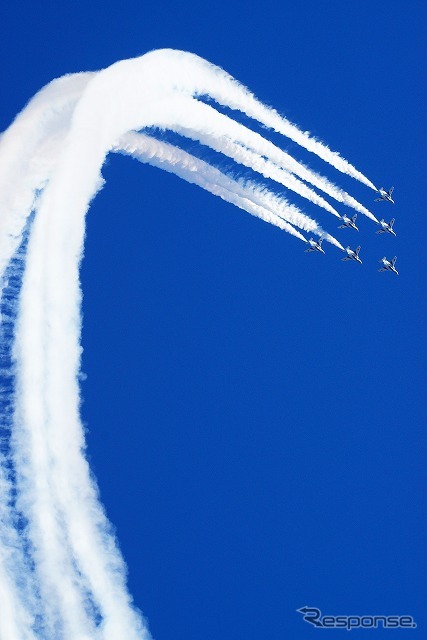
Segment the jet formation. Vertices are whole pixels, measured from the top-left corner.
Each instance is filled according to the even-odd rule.
[[[356,231],[360,231],[356,225],[357,214],[351,217],[344,214],[341,218],[342,224],[337,227],[341,229],[350,228]],[[393,226],[396,219],[392,218],[389,223],[382,219],[378,223],[381,228],[375,233],[379,234],[386,233],[396,236]],[[392,195],[395,187],[391,187],[387,192],[382,186],[378,191],[380,197],[375,199],[376,202],[385,201],[395,204]],[[341,260],[346,261],[353,260],[362,264],[359,254],[361,247],[359,246],[354,250],[347,246],[345,251],[347,255]],[[385,257],[378,261],[384,266],[378,271],[391,271],[398,275],[395,264],[397,258],[396,256],[390,261]],[[311,237],[308,241],[310,246],[304,252],[316,252],[325,253],[322,247],[323,236],[317,241]]]

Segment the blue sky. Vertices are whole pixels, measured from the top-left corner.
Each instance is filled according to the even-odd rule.
[[[344,188],[381,218],[396,217],[397,238],[375,235],[376,225],[360,216],[360,233],[336,230],[337,219],[290,195],[344,244],[361,243],[363,264],[342,263],[340,251],[329,245],[325,256],[305,253],[303,243],[173,176],[123,157],[110,157],[103,172],[107,182],[88,214],[86,251],[82,267],[84,374],[82,415],[88,430],[88,454],[129,569],[129,586],[137,605],[146,614],[154,640],[305,639],[316,633],[294,610],[305,605],[317,606],[326,614],[413,614],[419,629],[393,632],[393,637],[425,637],[426,607],[424,544],[426,308],[425,303],[425,78],[422,74],[424,3],[393,2],[321,3],[310,0],[301,8],[288,2],[267,2],[260,6],[218,1],[206,8],[198,3],[93,2],[77,10],[72,3],[16,3],[2,9],[0,129],[4,129],[29,98],[46,82],[69,71],[93,70],[162,46],[190,50],[225,68],[263,100],[337,150],[378,186],[395,186],[395,205],[372,202],[376,194],[281,138],[282,146]],[[381,256],[398,256],[399,277],[376,272]],[[333,630],[334,637],[348,637],[345,631]]]

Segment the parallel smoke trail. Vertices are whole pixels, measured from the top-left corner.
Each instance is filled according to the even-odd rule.
[[[221,114],[208,105],[187,98],[180,98],[185,119],[178,124],[170,123],[168,128],[192,139],[197,140],[210,147],[275,180],[300,194],[339,217],[338,212],[311,190],[306,187],[302,194],[303,183],[296,180],[291,184],[288,178],[291,172],[320,189],[336,200],[343,203],[377,222],[376,217],[347,193],[332,183],[326,178],[312,171],[257,133]],[[218,132],[222,132],[222,137],[218,139]],[[295,187],[299,183],[299,190]]]
[[[15,356],[19,366],[14,440],[18,495],[18,508],[24,513],[29,525],[29,535],[33,549],[37,581],[44,608],[43,617],[43,635],[48,638],[61,637],[91,637],[92,627],[84,622],[85,614],[69,548],[68,536],[61,523],[62,515],[57,505],[55,480],[52,476],[53,467],[57,458],[55,448],[61,445],[62,434],[50,434],[47,427],[45,391],[47,372],[45,337],[46,327],[46,311],[44,307],[44,291],[45,271],[44,256],[40,253],[33,258],[34,246],[44,250],[44,237],[48,231],[42,227],[42,218],[37,214],[31,233],[27,255],[27,263],[21,295],[21,308],[16,329]]]
[[[0,276],[19,245],[25,222],[33,206],[36,191],[45,186],[46,180],[52,169],[55,156],[59,151],[58,146],[61,142],[69,125],[74,108],[87,84],[95,74],[90,72],[67,75],[52,81],[37,93],[0,138]]]
[[[19,534],[9,511],[9,504],[11,500],[12,488],[3,465],[0,465],[0,492],[1,496],[0,509],[0,601],[1,605],[0,624],[0,638],[8,640],[20,639],[25,640],[31,640],[35,638],[32,631],[33,619],[31,611],[31,602],[22,599],[21,591],[16,580],[17,574],[22,576],[22,555],[20,548]]]
[[[133,140],[129,138],[132,134],[122,137],[122,143],[113,150],[132,156],[140,161],[163,169],[180,177],[188,182],[196,184],[211,193],[261,219],[272,224],[306,242],[306,240],[294,227],[268,208],[255,202],[255,198],[249,198],[237,182],[226,178],[226,176],[203,161],[199,160],[177,148],[144,135],[133,134]],[[212,180],[213,175],[211,171],[216,173],[216,179]]]
[[[19,293],[23,271],[28,230],[26,228],[22,243],[7,268],[0,304],[1,319],[0,332],[1,383],[0,394],[1,403],[0,408],[0,604],[0,638],[11,639],[35,640],[33,629],[37,626],[37,621],[40,611],[37,588],[34,581],[31,563],[26,547],[27,541],[24,522],[16,505],[16,478],[11,456],[12,443],[11,434],[13,423],[13,389],[15,378],[12,354],[12,345],[16,319]]]
[[[31,158],[31,149],[34,144],[33,138],[42,130],[45,135],[48,129],[43,120],[54,116],[63,109],[68,115],[87,82],[96,75],[90,72],[66,76],[54,81],[39,92],[0,140],[0,241],[0,275],[13,252],[11,248],[16,248],[18,236],[31,206],[32,189],[46,183],[38,159],[34,159],[32,167],[39,175],[30,181],[30,171],[27,177],[28,183],[14,190],[15,181],[9,179],[7,172],[11,158],[18,155],[19,163],[25,163],[25,158]],[[338,162],[340,170],[346,172],[345,167],[351,167],[350,174],[359,179],[361,174],[337,154],[318,141],[299,130],[271,109],[264,106],[243,86],[222,69],[191,53],[171,50],[157,50],[142,57],[158,70],[157,85],[185,96],[208,95],[221,104],[241,111],[263,123],[298,141],[318,155]],[[350,196],[327,181],[323,184],[321,175],[315,181],[317,187],[329,193],[333,197],[376,221],[375,217]],[[59,137],[50,136],[43,154],[45,161],[49,161],[48,147],[57,144]],[[22,198],[26,193],[27,206],[17,207],[17,193],[19,189]],[[308,172],[301,177],[310,182],[315,174],[299,164],[295,164]],[[13,206],[2,197],[4,193],[14,194],[15,200]],[[41,123],[35,120],[33,110],[40,114]],[[6,233],[2,233],[1,226],[8,222]],[[10,245],[7,251],[3,245],[6,241]],[[332,193],[328,190],[330,186],[336,190]],[[287,155],[287,161],[296,162]],[[267,175],[266,166],[261,173]],[[292,187],[278,179],[284,186]],[[226,145],[234,142],[223,140]],[[20,173],[26,168],[20,165]],[[270,166],[269,171],[278,171]],[[263,165],[260,157],[257,162]],[[22,130],[26,126],[25,136]]]
[[[255,151],[249,145],[247,139],[245,145],[241,143],[242,135],[239,142],[234,141],[227,137],[220,140],[213,133],[197,132],[193,118],[193,129],[181,126],[172,128],[177,132],[187,137],[200,142],[214,150],[222,153],[242,165],[252,169],[265,177],[273,180],[328,211],[337,217],[341,217],[337,211],[325,200],[292,173],[291,163],[284,160],[285,169],[279,166],[270,160],[266,160],[264,156],[259,150]],[[295,172],[299,175],[304,170],[301,164]],[[312,181],[316,179],[313,174]]]
[[[196,184],[209,191],[259,217],[279,227],[280,223],[273,218],[277,216],[302,229],[321,236],[342,250],[342,245],[334,238],[328,234],[313,220],[303,213],[296,207],[288,203],[284,198],[280,198],[265,188],[260,188],[257,184],[240,179],[234,180],[209,164],[174,146],[143,134],[129,133],[123,136],[112,150],[124,153],[175,174],[187,181]],[[248,207],[250,202],[262,208],[263,212],[258,209],[256,213]],[[235,199],[231,200],[228,194],[234,194],[242,199],[239,205]]]
[[[300,182],[294,179],[292,183],[289,179],[289,172],[293,173],[322,190],[335,199],[353,208],[373,220],[377,221],[374,215],[343,190],[337,187],[326,178],[312,171],[257,133],[221,114],[211,107],[194,99],[179,95],[174,98],[174,111],[168,110],[167,105],[161,105],[152,122],[162,128],[168,129],[206,145],[265,175],[274,179],[326,209],[335,215],[340,216],[330,205],[306,187]],[[179,112],[179,118],[174,114]]]
[[[338,212],[309,186],[307,182],[375,220],[365,208],[324,177],[308,169],[266,139],[197,99],[206,95],[221,104],[239,110],[295,140],[346,173],[373,186],[343,159],[257,101],[246,89],[224,71],[192,54],[163,49],[132,60],[121,61],[102,71],[65,76],[49,84],[37,94],[0,139],[0,275],[3,291],[7,291],[6,268],[21,242],[30,211],[36,211],[31,227],[13,343],[16,376],[13,427],[8,450],[0,448],[0,601],[7,609],[0,612],[0,640],[118,640],[141,640],[150,637],[143,618],[134,607],[126,586],[126,568],[105,514],[84,453],[85,443],[79,412],[80,331],[81,327],[79,273],[85,230],[85,216],[91,200],[103,184],[101,168],[109,151],[121,152],[167,170],[305,241],[298,229],[320,235],[341,250],[343,246],[301,210],[254,181],[235,179],[187,152],[137,131],[156,128],[168,129],[200,142],[290,189],[336,216]],[[12,338],[6,331],[3,338],[10,351]]]
[[[167,64],[168,72],[179,72],[183,67],[184,63],[191,69],[192,83],[199,83],[195,93],[200,95],[207,94],[222,105],[242,112],[275,131],[284,135],[330,164],[340,171],[358,180],[375,191],[378,191],[373,183],[347,161],[336,152],[331,150],[322,142],[314,138],[307,132],[302,131],[274,109],[265,106],[244,86],[221,68],[212,64],[196,55],[188,52],[167,49],[154,51],[146,55],[154,58],[163,72],[167,71],[163,65]],[[210,81],[214,77],[214,82],[209,85],[209,90],[204,89],[208,74]]]
[[[113,640],[122,634],[129,639],[147,637],[141,624],[130,607],[124,586],[124,567],[108,529],[108,525],[97,499],[97,491],[91,482],[87,461],[82,457],[83,435],[78,415],[78,390],[76,375],[79,365],[80,349],[76,340],[79,330],[78,252],[74,248],[79,234],[73,219],[61,220],[60,205],[51,207],[53,180],[40,201],[29,244],[26,275],[23,286],[20,319],[16,334],[16,355],[20,365],[18,417],[16,428],[17,453],[16,464],[20,477],[21,509],[29,519],[31,540],[35,550],[36,568],[45,610],[46,637],[83,638],[100,637]],[[94,598],[104,621],[97,633],[89,611]],[[21,459],[19,455],[24,449],[26,458]],[[68,257],[69,266],[64,265],[63,259]]]

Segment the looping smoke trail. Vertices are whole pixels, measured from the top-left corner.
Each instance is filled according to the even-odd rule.
[[[7,266],[20,245],[31,210],[36,213],[29,232],[22,286],[13,292],[15,303],[19,292],[19,311],[14,326],[8,322],[8,306],[3,306],[3,344],[16,365],[7,364],[6,373],[13,369],[14,391],[6,390],[15,403],[0,449],[0,640],[86,640],[148,639],[149,633],[126,588],[126,567],[100,501],[84,452],[85,442],[79,413],[80,311],[79,263],[82,258],[86,211],[103,182],[100,170],[109,151],[124,153],[174,173],[306,242],[299,230],[315,233],[341,249],[341,244],[299,208],[255,181],[236,179],[190,153],[138,131],[155,128],[167,129],[204,144],[258,173],[279,183],[332,214],[340,214],[305,182],[372,218],[371,213],[324,177],[316,174],[261,136],[197,99],[206,95],[220,104],[238,110],[284,134],[344,172],[374,188],[370,182],[341,157],[257,101],[251,93],[221,69],[190,53],[162,49],[133,60],[121,61],[100,72],[76,74],[57,79],[40,91],[0,138],[0,275],[5,296],[9,290]]]

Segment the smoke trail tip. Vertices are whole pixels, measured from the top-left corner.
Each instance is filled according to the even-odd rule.
[[[341,250],[344,251],[346,250],[344,248],[338,240],[329,234],[325,234],[321,237]]]

